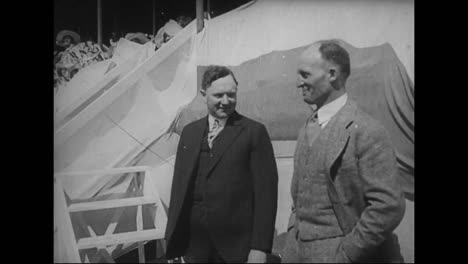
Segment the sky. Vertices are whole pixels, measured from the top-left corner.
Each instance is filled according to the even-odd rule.
[[[155,29],[156,31],[166,23],[170,19],[174,19],[180,15],[184,15],[189,16],[195,19],[196,15],[196,0],[101,0],[102,9],[103,37],[104,44],[108,44],[112,32],[119,32],[122,34],[133,32],[153,33],[153,20],[152,13],[154,8],[156,14]],[[97,0],[54,0],[54,42],[56,34],[61,30],[71,30],[76,32],[81,35],[82,40],[86,40],[90,39],[97,42]],[[212,18],[231,10],[250,1],[248,0],[229,0],[231,1],[210,0]],[[205,1],[205,11],[206,9],[206,0]]]

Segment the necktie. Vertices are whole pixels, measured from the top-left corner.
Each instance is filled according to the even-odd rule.
[[[321,128],[320,127],[317,116],[317,112],[315,112],[307,122],[306,130],[307,140],[309,144],[309,146],[312,146],[313,142],[314,142],[320,133]]]
[[[219,121],[220,120],[215,119],[211,128],[208,134],[208,144],[211,150],[212,146],[212,143],[213,141],[222,129],[222,126],[220,126]]]

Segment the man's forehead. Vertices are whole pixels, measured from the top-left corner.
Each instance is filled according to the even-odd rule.
[[[306,60],[321,60],[321,54],[319,50],[320,45],[318,43],[314,43],[309,46],[303,51],[301,55],[301,59]]]
[[[216,80],[211,83],[211,86],[221,86],[232,85],[236,86],[236,84],[232,76],[231,75],[227,75],[227,76],[220,78]]]

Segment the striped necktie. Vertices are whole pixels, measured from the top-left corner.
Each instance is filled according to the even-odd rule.
[[[307,122],[306,129],[307,140],[309,144],[309,146],[312,146],[313,143],[316,139],[320,133],[321,128],[318,121],[318,112],[315,112]]]
[[[208,144],[211,150],[213,141],[222,129],[223,127],[219,125],[219,120],[215,119],[211,128],[208,134]]]

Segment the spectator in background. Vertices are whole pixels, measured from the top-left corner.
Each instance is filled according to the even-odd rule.
[[[56,47],[59,47],[58,48],[54,53],[54,66],[59,60],[60,62],[61,56],[62,56],[64,51],[69,48],[74,46],[80,42],[80,35],[73,31],[67,30],[62,30],[57,34],[56,39]]]
[[[181,15],[176,18],[176,22],[183,28],[189,24],[189,23],[194,19],[188,16]]]
[[[57,91],[59,86],[63,85],[70,79],[70,75],[68,71],[63,67],[61,62],[64,54],[70,49],[79,43],[81,39],[79,34],[73,31],[67,30],[62,30],[57,34],[55,43],[58,48],[54,53],[54,88],[57,93]]]
[[[107,53],[107,57],[111,58],[113,55],[115,49],[120,38],[121,34],[115,33],[117,32],[113,32],[111,33],[111,37],[109,40],[109,47],[103,44],[103,50]]]
[[[95,43],[88,37],[85,42],[80,42],[79,34],[71,34],[66,31],[67,34],[60,32],[57,37],[57,45],[58,45],[66,49],[59,53],[54,59],[54,87],[57,92],[59,87],[64,85],[71,80],[78,71],[85,67],[109,58],[108,54],[102,51],[101,47],[96,43]]]
[[[186,26],[193,20],[191,17],[181,15],[176,18],[176,20],[170,19],[163,27],[159,29],[154,39],[154,41],[156,45],[156,49],[159,49],[163,44],[168,42],[171,39],[180,31]]]
[[[67,30],[62,30],[57,34],[56,41],[56,45],[60,47],[64,50],[70,47],[72,47],[80,42],[80,35],[73,31]]]

